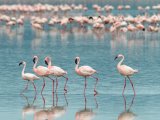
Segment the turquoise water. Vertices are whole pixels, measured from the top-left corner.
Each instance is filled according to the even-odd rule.
[[[97,35],[89,31],[84,33],[80,32],[54,32],[54,30],[49,32],[40,31],[34,32],[28,25],[23,28],[18,29],[14,28],[10,31],[10,35],[6,34],[7,28],[4,27],[0,34],[0,67],[1,71],[0,90],[0,117],[7,120],[21,120],[23,117],[22,112],[27,104],[26,98],[31,105],[35,96],[33,87],[30,85],[28,91],[23,94],[27,97],[23,97],[19,94],[26,83],[21,77],[21,73],[22,67],[18,67],[18,63],[23,60],[27,62],[27,72],[33,72],[32,69],[33,64],[32,59],[33,55],[38,55],[40,59],[38,65],[45,65],[44,60],[45,56],[50,55],[52,58],[55,65],[59,66],[68,71],[69,82],[67,86],[68,92],[64,97],[63,88],[65,81],[62,77],[59,81],[58,93],[54,95],[54,100],[53,102],[52,89],[52,82],[47,79],[47,83],[43,95],[43,100],[40,92],[42,85],[42,80],[36,81],[35,83],[37,87],[38,95],[37,95],[33,105],[37,111],[50,108],[54,105],[61,106],[62,113],[55,120],[74,120],[77,112],[85,109],[85,98],[86,100],[86,108],[92,111],[90,115],[94,115],[93,120],[101,120],[108,119],[113,120],[118,119],[118,116],[125,110],[125,106],[123,96],[121,95],[123,87],[124,79],[123,77],[119,75],[116,69],[116,65],[118,61],[114,61],[114,57],[119,53],[124,54],[126,58],[124,62],[134,68],[139,69],[139,73],[130,78],[134,81],[135,89],[137,94],[130,109],[136,116],[136,120],[150,120],[154,118],[154,120],[159,120],[159,110],[160,106],[159,102],[160,88],[159,63],[160,59],[159,55],[160,51],[160,42],[158,33],[146,33],[145,36],[137,36],[132,37],[129,34],[120,36],[112,41],[112,35],[108,33]],[[75,64],[73,59],[77,56],[81,56],[81,65],[90,65],[98,71],[97,77],[99,77],[99,81],[97,87],[98,95],[94,98],[93,91],[95,80],[91,78],[87,79],[86,99],[83,94],[84,84],[84,79],[76,75],[74,71]],[[126,108],[128,110],[133,98],[133,92],[128,80],[125,93],[126,101]],[[29,120],[33,119],[33,113],[25,115],[25,119]],[[44,103],[44,98],[45,100],[45,106]]]
[[[118,118],[122,113],[130,111],[130,114],[134,116],[136,120],[159,120],[160,114],[159,116],[160,105],[159,101],[160,97],[160,77],[159,75],[160,71],[159,67],[160,55],[160,40],[159,33],[140,32],[133,35],[132,33],[120,34],[120,36],[113,38],[111,33],[96,31],[94,33],[90,30],[76,29],[68,31],[58,30],[53,28],[47,31],[36,31],[32,29],[29,24],[25,24],[25,26],[18,28],[14,27],[10,29],[0,24],[0,71],[1,78],[0,83],[0,118],[7,120],[33,120],[38,111],[42,111],[46,115],[47,111],[57,110],[58,112],[53,113],[54,120],[76,120],[76,115],[81,114],[82,118],[78,120],[91,120],[93,116],[93,120],[118,120]],[[44,65],[44,59],[47,55],[51,56],[54,64],[61,67],[67,71],[69,79],[67,86],[68,93],[64,94],[63,88],[65,83],[65,79],[60,77],[59,81],[58,92],[52,95],[52,82],[48,79],[46,79],[46,86],[42,96],[40,93],[43,84],[42,79],[35,82],[38,94],[35,96],[33,87],[32,87],[31,83],[28,90],[22,95],[19,94],[23,89],[26,83],[21,77],[22,66],[18,66],[19,62],[23,60],[27,62],[26,72],[30,72],[33,73],[32,68],[33,64],[32,59],[35,54],[40,57],[39,65]],[[139,70],[139,73],[131,77],[134,84],[137,95],[134,97],[131,85],[128,80],[124,97],[121,93],[123,89],[124,78],[117,73],[116,66],[118,61],[114,61],[114,57],[120,53],[125,54],[125,64]],[[100,79],[97,85],[98,96],[94,96],[93,88],[94,89],[95,80],[91,78],[87,79],[87,84],[86,95],[83,94],[84,84],[84,79],[76,74],[74,70],[75,65],[74,60],[76,56],[80,56],[81,60],[81,65],[90,65],[99,72],[96,76]],[[27,108],[33,111],[29,114],[25,113]],[[88,118],[86,117],[85,113],[88,113]],[[132,120],[131,118],[127,120]]]

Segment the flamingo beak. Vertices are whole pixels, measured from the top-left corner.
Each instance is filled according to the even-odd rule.
[[[21,62],[20,61],[19,66],[23,64],[23,62]]]
[[[45,64],[48,65],[48,63],[45,59]]]
[[[35,63],[36,58],[33,58],[33,63]]]
[[[75,60],[75,64],[79,63],[78,62],[77,57]]]
[[[117,56],[113,59],[115,60],[119,57]]]

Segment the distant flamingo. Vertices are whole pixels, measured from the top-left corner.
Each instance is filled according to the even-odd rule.
[[[43,91],[45,86],[45,81],[44,77],[48,77],[49,69],[47,67],[41,66],[36,67],[38,62],[38,58],[39,57],[35,56],[33,58],[34,65],[33,66],[33,71],[38,75],[42,77],[43,77],[43,84],[44,82],[41,92],[41,95]]]
[[[48,65],[49,73],[49,75],[52,75],[56,77],[56,90],[57,92],[58,82],[57,77],[63,77],[67,80],[66,81],[64,88],[64,91],[67,92],[66,86],[68,79],[68,77],[64,76],[68,73],[66,71],[61,68],[57,66],[52,66],[51,59],[52,58],[47,56],[45,59],[45,64]]]
[[[134,89],[134,86],[129,76],[130,76],[138,72],[138,70],[136,70],[126,65],[122,65],[122,64],[124,60],[124,55],[120,54],[116,56],[115,59],[116,60],[118,58],[123,58],[121,60],[117,65],[118,72],[125,77],[124,86],[123,93],[122,93],[123,95],[125,90],[126,84],[126,78],[128,78],[129,79],[133,89],[134,93],[135,96],[136,94],[136,93]]]
[[[31,73],[24,73],[26,67],[26,63],[27,62],[23,61],[19,63],[19,66],[23,64],[24,65],[22,71],[22,77],[23,79],[28,81],[26,86],[24,90],[23,89],[22,93],[26,90],[28,89],[28,83],[31,81],[33,85],[35,91],[37,94],[36,89],[36,87],[34,83],[34,80],[36,80],[40,78],[35,75]]]
[[[86,82],[86,78],[91,76],[92,77],[95,79],[96,79],[96,83],[94,89],[95,94],[93,95],[96,95],[97,94],[96,87],[98,80],[98,78],[93,76],[93,74],[97,73],[98,72],[91,67],[89,66],[83,66],[79,67],[80,61],[80,57],[76,57],[75,62],[76,66],[75,67],[75,71],[79,76],[83,76],[85,79],[85,88],[86,88],[87,83]],[[84,88],[84,90],[85,93],[85,89]]]

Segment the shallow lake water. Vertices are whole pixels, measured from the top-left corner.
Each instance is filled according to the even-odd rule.
[[[79,29],[75,28],[71,30],[66,31],[54,29],[45,31],[36,31],[32,29],[28,23],[23,27],[10,29],[5,26],[1,25],[0,36],[0,77],[0,118],[7,120],[34,120],[39,111],[43,112],[44,116],[49,114],[54,120],[101,120],[118,120],[118,118],[124,114],[128,114],[138,120],[159,120],[160,114],[159,115],[160,105],[159,101],[160,97],[160,68],[159,70],[160,62],[160,40],[159,33],[140,32],[135,34],[131,33],[123,33],[118,36],[113,37],[111,33],[98,31],[94,31],[83,29]],[[68,91],[65,95],[63,89],[65,82],[65,78],[59,78],[58,92],[52,94],[52,82],[46,77],[46,86],[42,95],[40,93],[43,83],[42,79],[35,81],[35,86],[36,84],[38,94],[35,96],[34,89],[30,83],[29,88],[22,96],[20,93],[24,88],[26,81],[22,80],[21,75],[22,66],[18,66],[19,62],[23,61],[23,60],[27,62],[26,72],[30,72],[33,73],[32,68],[33,64],[32,59],[34,55],[39,56],[39,65],[45,65],[44,58],[49,55],[52,58],[53,64],[61,67],[67,71],[69,80],[67,86]],[[132,88],[128,80],[124,97],[122,94],[124,79],[117,71],[116,68],[118,61],[114,61],[114,57],[120,53],[125,54],[125,64],[126,64],[140,71],[131,78],[135,86],[136,96],[133,95]],[[81,59],[81,65],[90,65],[99,72],[96,75],[99,79],[96,90],[98,91],[98,95],[94,96],[94,91],[95,79],[91,78],[87,78],[87,83],[86,94],[83,94],[84,86],[84,79],[76,74],[74,70],[75,66],[74,58],[79,55]]]

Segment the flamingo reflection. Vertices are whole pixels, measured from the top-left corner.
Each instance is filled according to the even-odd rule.
[[[135,112],[134,114],[131,110],[131,108],[134,102],[135,96],[133,96],[132,100],[127,110],[126,103],[126,98],[123,94],[124,104],[124,111],[118,116],[118,120],[135,120],[136,117]]]
[[[43,104],[43,109],[42,109],[38,111],[34,114],[34,120],[54,120],[61,117],[62,116],[66,113],[66,107],[68,104],[67,97],[66,99],[66,94],[64,94],[64,98],[65,98],[66,105],[62,106],[58,106],[58,95],[56,92],[56,105],[54,105],[54,87],[53,89],[53,93],[52,91],[53,95],[53,106],[52,106],[48,108],[45,107],[45,98],[42,93],[41,96],[42,94]]]
[[[22,116],[23,120],[25,120],[26,116],[29,115],[33,114],[38,110],[36,106],[33,105],[36,100],[36,94],[35,94],[32,104],[29,103],[28,98],[28,97],[23,94],[21,94],[21,98],[22,97],[27,101],[27,105],[23,107],[22,112]]]
[[[76,111],[75,120],[92,120],[94,117],[95,116],[95,112],[91,109],[87,108],[87,100],[85,92],[84,93],[84,97],[85,105],[84,109],[81,110],[77,112]],[[96,108],[98,108],[98,104],[96,98],[96,96],[94,96],[94,99],[96,104]],[[85,85],[84,92],[86,88],[86,87]]]

